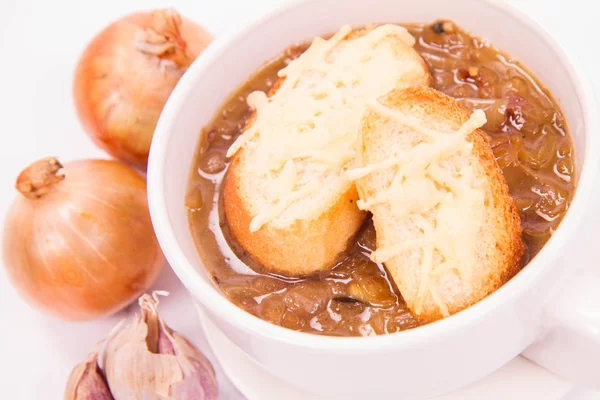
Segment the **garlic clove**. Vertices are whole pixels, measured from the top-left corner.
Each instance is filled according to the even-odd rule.
[[[180,363],[184,376],[183,380],[172,385],[171,388],[171,399],[217,399],[218,395],[218,391],[214,369],[208,360],[186,339],[174,331],[172,334],[172,343],[177,355],[180,355]]]
[[[110,390],[117,400],[123,399],[198,400],[212,400],[217,398],[217,385],[214,371],[209,361],[186,339],[169,328],[160,317],[157,311],[158,300],[156,291],[153,296],[145,295],[140,298],[141,313],[128,324],[112,332],[107,339],[101,362],[101,366],[106,375]]]
[[[88,355],[85,361],[75,367],[70,374],[64,396],[64,400],[115,400],[110,392],[105,378],[97,363],[97,352],[93,352]]]

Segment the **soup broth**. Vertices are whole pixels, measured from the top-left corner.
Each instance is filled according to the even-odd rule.
[[[354,241],[332,269],[320,274],[303,278],[288,278],[267,273],[254,263],[233,240],[221,211],[220,185],[227,168],[226,151],[242,131],[251,112],[246,102],[247,95],[256,90],[268,92],[277,79],[277,72],[302,53],[310,44],[299,44],[286,49],[279,57],[267,63],[231,96],[204,130],[190,178],[186,203],[191,231],[204,264],[215,283],[228,299],[241,308],[267,321],[291,329],[318,334],[345,336],[363,336],[393,333],[423,324],[411,314],[383,265],[370,261],[369,255],[375,248],[375,231],[369,218]],[[522,237],[526,250],[522,263],[523,267],[541,249],[557,227],[568,208],[574,191],[575,173],[573,150],[564,118],[559,107],[548,92],[522,65],[485,41],[466,32],[450,21],[440,21],[433,24],[403,24],[416,39],[415,48],[427,64],[432,75],[434,88],[455,98],[469,111],[483,109],[488,119],[482,130],[487,134],[497,161],[503,172],[520,215],[523,230]]]

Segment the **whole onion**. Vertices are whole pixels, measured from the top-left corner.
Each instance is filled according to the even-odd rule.
[[[149,149],[154,129],[160,114],[168,97],[181,76],[198,55],[212,40],[212,36],[201,27],[179,15],[175,10],[161,9],[148,12],[140,12],[121,18],[104,29],[90,43],[81,56],[75,71],[73,92],[77,113],[85,129],[94,142],[116,158],[140,168],[146,168]]]
[[[19,292],[31,305],[64,319],[77,320],[88,320],[116,312],[134,300],[152,284],[165,262],[154,234],[149,215],[144,180],[132,169],[116,161],[100,160],[86,160],[67,163],[64,167],[54,158],[46,158],[32,164],[19,175],[15,186],[20,194],[9,209],[4,228],[3,248],[4,264],[10,279]]]

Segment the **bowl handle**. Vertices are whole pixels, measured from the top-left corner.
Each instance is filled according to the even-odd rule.
[[[533,344],[523,352],[523,356],[564,378],[572,382],[599,390],[600,386],[600,277],[585,275],[576,275],[568,283],[550,302],[546,307],[541,336]]]

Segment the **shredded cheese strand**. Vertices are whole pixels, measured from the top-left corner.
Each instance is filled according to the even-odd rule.
[[[270,221],[273,217],[278,215],[282,212],[294,201],[303,197],[320,186],[315,181],[313,184],[306,185],[302,189],[289,193],[285,196],[280,198],[277,204],[274,205],[267,213],[261,214],[252,219],[249,229],[251,233],[260,229],[265,224]]]

